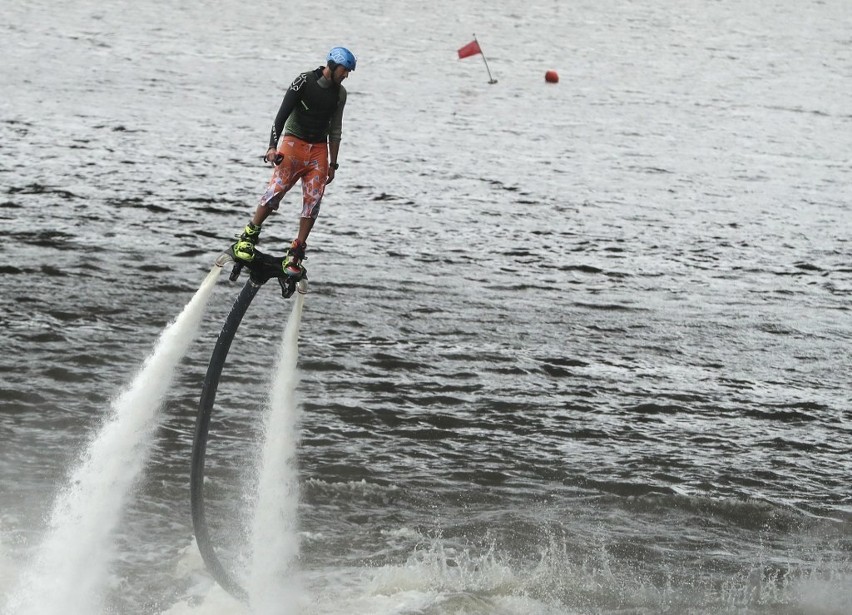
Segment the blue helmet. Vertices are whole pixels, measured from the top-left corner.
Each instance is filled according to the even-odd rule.
[[[353,53],[344,47],[333,47],[327,55],[327,62],[333,62],[344,67],[345,68],[350,71],[354,71],[356,66],[356,59]]]

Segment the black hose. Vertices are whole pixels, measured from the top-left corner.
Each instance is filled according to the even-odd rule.
[[[210,420],[222,370],[233,339],[245,313],[259,289],[260,285],[248,280],[234,303],[216,343],[207,371],[203,386],[196,423],[193,443],[190,481],[192,518],[197,545],[208,570],[214,578],[227,592],[244,603],[248,600],[247,592],[239,584],[224,568],[219,560],[211,543],[205,514],[203,486],[206,447]]]

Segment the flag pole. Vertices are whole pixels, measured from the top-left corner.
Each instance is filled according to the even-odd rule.
[[[486,67],[489,77],[489,84],[496,84],[497,80],[493,79],[484,54],[474,32],[473,36],[474,40],[477,44],[480,50],[480,54],[482,57]]]

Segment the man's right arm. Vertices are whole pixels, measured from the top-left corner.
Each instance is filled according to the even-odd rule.
[[[287,90],[281,104],[275,119],[270,135],[269,148],[274,150],[277,149],[278,141],[283,133],[285,123],[301,97],[301,90],[307,80],[303,73],[297,77]]]

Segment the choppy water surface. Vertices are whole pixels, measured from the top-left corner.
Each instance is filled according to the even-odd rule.
[[[274,5],[165,7],[155,3],[73,2],[64,8],[34,0],[0,9],[0,215],[4,223],[0,371],[0,592],[9,593],[42,536],[54,497],[109,406],[256,204],[269,173],[259,162],[283,90],[295,74],[320,63],[328,46],[345,43],[360,57],[351,77],[338,179],[330,186],[309,248],[310,289],[302,317],[299,366],[302,613],[847,613],[852,611],[852,408],[850,195],[852,14],[845,2],[699,3],[447,3],[351,3],[346,11],[301,10]],[[189,456],[200,387],[216,336],[237,292],[223,277],[167,399],[149,462],[117,532],[106,613],[219,614],[239,609],[211,582],[195,550],[189,512]],[[209,449],[208,505],[223,560],[236,571],[245,569],[262,405],[289,307],[271,286],[261,290],[243,324],[219,393]],[[294,193],[264,229],[264,246],[282,248],[295,231],[298,200]],[[483,62],[454,56],[476,31],[498,84],[489,86]],[[546,68],[560,72],[559,85],[544,84]]]

